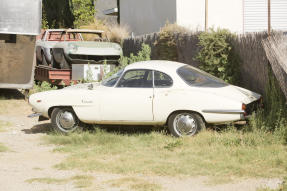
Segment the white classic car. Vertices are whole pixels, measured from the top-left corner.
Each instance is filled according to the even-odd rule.
[[[205,123],[216,124],[244,120],[246,116],[250,113],[252,109],[261,99],[260,95],[245,89],[228,84],[221,80],[194,67],[182,63],[166,61],[146,61],[132,64],[121,70],[100,84],[82,84],[69,87],[59,90],[50,91],[33,94],[29,98],[29,102],[37,116],[51,120],[53,128],[57,131],[63,133],[73,132],[84,124],[108,124],[141,125],[167,125],[170,131],[174,136],[193,135],[205,128]]]

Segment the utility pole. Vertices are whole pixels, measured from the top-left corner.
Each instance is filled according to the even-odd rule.
[[[209,31],[208,30],[208,0],[205,0],[205,32]]]
[[[271,33],[271,0],[268,0],[268,34],[270,37]]]

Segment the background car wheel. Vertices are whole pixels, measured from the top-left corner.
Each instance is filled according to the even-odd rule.
[[[192,136],[194,135],[205,128],[205,124],[201,116],[195,113],[183,112],[179,112],[171,115],[168,121],[168,126],[170,133],[176,137],[188,136]]]
[[[51,67],[54,68],[60,69],[60,66],[59,65],[54,58],[54,57],[51,53]]]
[[[44,54],[43,52],[42,54],[42,65],[48,66],[48,63]]]
[[[60,65],[61,69],[70,69],[71,68],[64,55],[62,55],[62,57]]]
[[[69,133],[74,132],[77,130],[82,130],[83,126],[82,124],[77,117],[74,112],[71,108],[55,108],[52,113],[51,117],[52,127],[57,133],[65,134]]]

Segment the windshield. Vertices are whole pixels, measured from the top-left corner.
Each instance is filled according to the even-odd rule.
[[[116,73],[112,75],[112,76],[104,80],[103,79],[102,85],[109,87],[113,87],[116,83],[120,77],[123,72],[123,69],[120,70]]]
[[[223,87],[228,85],[227,83],[220,79],[205,72],[191,66],[187,65],[186,66],[180,67],[177,71],[178,74],[188,85],[193,86],[212,87]]]

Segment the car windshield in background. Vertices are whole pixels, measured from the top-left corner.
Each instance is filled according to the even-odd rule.
[[[84,41],[95,41],[102,42],[106,42],[110,41],[106,38],[107,37],[102,35],[104,34],[96,33],[87,33],[81,32],[82,37]]]
[[[191,86],[195,86],[210,87],[223,87],[228,85],[227,83],[222,80],[211,75],[205,72],[188,65],[181,67],[177,70],[178,75],[188,84]]]
[[[103,86],[112,87],[114,86],[120,77],[123,72],[123,68],[122,70],[120,70],[116,73],[112,75],[112,76],[104,80],[103,80],[102,84]]]

